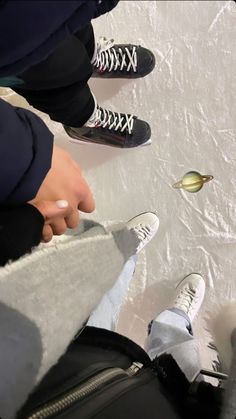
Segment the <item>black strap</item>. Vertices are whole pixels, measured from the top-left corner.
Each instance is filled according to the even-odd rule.
[[[197,419],[201,418],[214,419],[219,419],[221,411],[224,391],[222,388],[216,387],[206,382],[202,381],[198,383],[194,383],[194,388],[188,381],[176,362],[170,354],[164,354],[157,358],[153,362],[153,366],[157,373],[158,378],[161,382],[179,411],[183,419]]]

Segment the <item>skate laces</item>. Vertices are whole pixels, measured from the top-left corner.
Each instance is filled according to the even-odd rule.
[[[97,108],[96,115],[95,126],[100,127],[107,128],[110,130],[118,131],[123,132],[127,129],[129,134],[133,134],[132,133],[134,122],[134,118],[136,118],[132,115],[115,112],[98,107]]]
[[[190,286],[180,291],[176,298],[175,303],[179,303],[186,308],[187,312],[189,311],[193,303],[195,303],[196,299],[196,289],[195,289]]]
[[[94,67],[95,67],[101,72],[105,71],[109,72],[119,70],[121,71],[126,70],[127,72],[131,71],[137,72],[137,46],[127,47],[114,47],[114,40],[112,39],[109,40],[103,36],[99,40],[98,45],[97,54],[95,58],[92,63]]]

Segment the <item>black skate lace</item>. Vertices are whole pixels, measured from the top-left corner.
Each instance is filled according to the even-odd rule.
[[[100,126],[107,129],[117,131],[123,132],[127,129],[129,134],[132,134],[133,127],[134,121],[134,116],[132,115],[127,114],[123,114],[115,112],[98,107],[96,113],[96,126]]]
[[[114,39],[108,40],[105,38],[100,38],[98,45],[97,55],[92,63],[98,70],[112,72],[110,71],[124,70],[128,72],[132,71],[137,72],[137,46],[127,47],[113,47],[114,43]]]

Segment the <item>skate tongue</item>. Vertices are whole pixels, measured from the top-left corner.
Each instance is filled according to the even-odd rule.
[[[105,37],[100,37],[97,45],[97,52],[100,53],[109,49],[114,46],[114,39],[108,39]]]

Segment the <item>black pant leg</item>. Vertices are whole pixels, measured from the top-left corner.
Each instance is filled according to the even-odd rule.
[[[91,23],[89,23],[86,27],[81,30],[77,31],[74,35],[82,42],[85,47],[87,51],[88,57],[89,55],[90,60],[92,60],[94,54],[95,48],[95,40],[94,31]]]
[[[95,103],[89,87],[87,83],[92,74],[92,67],[90,58],[84,45],[76,36],[69,36],[51,55],[42,62],[32,67],[18,76],[24,81],[23,85],[14,89],[17,93],[21,95],[35,108],[48,114],[54,120],[73,127],[81,127],[89,118],[94,110]]]

